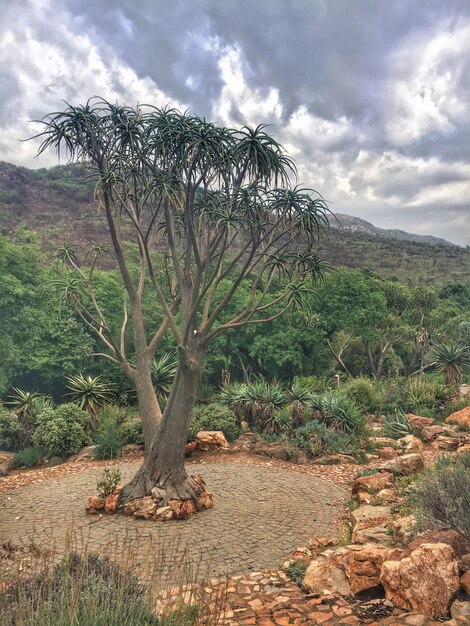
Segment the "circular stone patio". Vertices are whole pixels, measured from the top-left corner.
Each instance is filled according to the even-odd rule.
[[[199,562],[206,575],[215,576],[279,567],[295,548],[315,536],[333,538],[338,534],[349,495],[345,489],[314,476],[263,465],[224,462],[193,464],[187,467],[190,473],[201,473],[214,497],[214,508],[197,514],[185,521],[157,522],[138,520],[121,516],[88,516],[84,509],[87,496],[96,494],[96,485],[102,474],[103,466],[39,482],[0,494],[0,539],[15,544],[32,542],[45,547],[53,540],[58,547],[63,546],[70,528],[87,542],[89,550],[113,555],[115,543],[126,542],[144,569],[163,553],[166,560],[174,560],[175,552],[187,550],[192,560]],[[138,468],[138,463],[119,463],[123,481],[127,481]]]

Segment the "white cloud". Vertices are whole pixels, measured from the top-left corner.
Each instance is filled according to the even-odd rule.
[[[470,121],[470,112],[468,104],[462,96],[459,83],[463,72],[468,71],[468,58],[470,58],[470,23],[461,21],[453,29],[446,24],[441,24],[431,33],[427,32],[412,35],[409,39],[391,58],[391,69],[390,78],[385,87],[383,104],[387,118],[386,127],[389,140],[396,146],[405,146],[419,139],[430,132],[449,134],[456,130],[456,122]]]

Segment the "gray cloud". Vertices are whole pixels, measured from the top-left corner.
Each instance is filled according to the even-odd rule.
[[[470,3],[466,0],[428,0],[422,3],[411,0],[259,0],[113,0],[23,0],[5,5],[0,33],[0,158],[34,167],[34,145],[18,142],[33,131],[28,121],[60,107],[62,98],[77,103],[95,94],[130,104],[147,101],[162,106],[168,102],[224,124],[267,123],[297,161],[303,182],[322,191],[333,202],[332,209],[365,217],[381,226],[404,227],[466,243],[469,238],[470,171],[467,158],[470,138]],[[52,154],[38,165],[53,164]]]

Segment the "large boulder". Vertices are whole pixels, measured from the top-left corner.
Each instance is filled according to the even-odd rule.
[[[452,452],[456,451],[462,443],[462,439],[457,436],[455,437],[448,436],[442,435],[438,435],[431,445],[437,450],[441,450],[445,451]]]
[[[411,414],[406,414],[408,421],[413,430],[422,431],[425,427],[432,426],[436,421],[432,418],[422,416],[418,416],[410,413]]]
[[[410,544],[412,540],[415,533],[416,519],[413,514],[408,516],[394,520],[393,525],[394,536],[394,540],[398,545],[406,546]]]
[[[446,433],[446,429],[443,427],[438,425],[426,426],[421,432],[421,435],[424,440],[428,442],[432,442],[437,436],[442,435]]]
[[[470,596],[470,571],[466,571],[460,579],[460,584],[463,590]]]
[[[396,475],[402,475],[406,476],[414,474],[424,468],[424,460],[422,454],[406,454],[395,459],[382,463],[381,470],[391,472]]]
[[[450,415],[446,418],[446,422],[450,424],[456,424],[470,429],[470,405],[461,410],[454,413]]]
[[[254,453],[276,459],[281,460],[288,460],[289,456],[288,452],[283,444],[279,442],[275,442],[257,441],[252,444],[251,449]]]
[[[409,554],[423,544],[434,544],[438,543],[442,544],[446,544],[451,546],[457,558],[461,558],[469,551],[470,547],[468,542],[460,533],[453,529],[445,530],[429,531],[419,536],[410,543],[407,548],[407,552],[404,556],[409,556]]]
[[[352,542],[360,544],[373,543],[387,543],[390,539],[390,528],[392,527],[393,521],[390,509],[384,506],[363,505],[351,512],[353,525],[352,538]]]
[[[451,603],[459,588],[459,580],[457,562],[453,548],[446,544],[423,544],[406,557],[398,561],[390,560],[383,563],[380,579],[385,591],[386,598],[401,608],[408,609],[433,617],[439,617],[447,614]]]
[[[14,468],[14,462],[15,454],[12,452],[0,451],[0,476],[6,475],[10,470]]]
[[[366,476],[359,477],[354,480],[351,487],[352,495],[356,496],[360,493],[375,494],[383,489],[393,488],[395,480],[393,474],[386,472],[377,472],[377,473]]]
[[[229,446],[228,442],[225,437],[224,433],[221,431],[199,431],[196,435],[195,439],[196,443],[196,449],[202,451],[209,451],[219,449],[227,449]]]
[[[385,561],[398,559],[403,551],[375,544],[367,544],[360,546],[353,545],[347,546],[347,550],[342,558],[342,563],[350,584],[351,592],[354,594],[380,586],[380,575],[382,566]]]
[[[339,548],[337,549],[327,549],[310,563],[306,571],[302,584],[302,588],[309,594],[321,596],[339,594],[347,596],[351,594],[351,590],[348,579],[341,562],[341,557],[345,554],[346,548]]]
[[[410,453],[422,454],[424,446],[421,440],[413,435],[410,434],[397,440],[397,443],[399,448],[400,454],[412,454]]]
[[[451,604],[450,610],[452,618],[456,620],[457,624],[461,624],[461,626],[470,625],[470,599],[457,599]]]
[[[90,445],[80,449],[77,453],[67,458],[67,462],[76,462],[87,461],[96,459],[96,454],[97,446],[93,445]]]

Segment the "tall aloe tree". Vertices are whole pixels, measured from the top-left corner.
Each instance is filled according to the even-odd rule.
[[[121,332],[113,333],[94,292],[93,274],[100,251],[93,250],[88,259],[88,269],[68,251],[61,253],[64,261],[76,277],[69,280],[65,290],[83,321],[93,330],[106,347],[102,355],[119,364],[135,384],[144,430],[146,453],[142,467],[122,491],[123,501],[146,495],[156,486],[165,490],[168,498],[195,498],[197,486],[184,470],[184,448],[205,351],[209,343],[223,331],[275,319],[288,309],[302,304],[302,280],[308,275],[316,278],[325,269],[315,252],[318,236],[328,222],[328,209],[322,197],[314,191],[289,184],[296,169],[280,145],[261,127],[234,130],[217,126],[189,113],[146,106],[135,108],[115,105],[95,97],[82,106],[67,106],[65,110],[44,117],[39,154],[52,147],[72,160],[88,161],[96,179],[96,198],[106,217],[112,246],[124,283],[125,293]],[[156,349],[168,329],[178,345],[178,366],[163,416],[152,384],[152,363]],[[160,305],[160,325],[150,330],[144,326],[142,300],[149,283]],[[124,252],[124,232],[137,243],[141,266],[137,274],[130,268]],[[242,283],[249,283],[250,297],[230,320],[225,311]],[[132,327],[135,364],[129,361],[125,351],[127,319]],[[280,268],[285,279],[281,291],[278,284]]]

